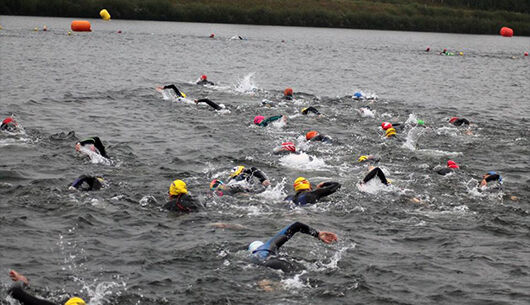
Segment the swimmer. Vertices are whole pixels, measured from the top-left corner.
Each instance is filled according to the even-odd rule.
[[[200,80],[195,84],[200,85],[212,85],[213,87],[214,83],[212,82],[207,80],[207,76],[205,75],[201,75]]]
[[[185,182],[177,179],[170,184],[169,191],[169,195],[168,202],[164,206],[164,208],[170,211],[177,212],[185,212],[187,213],[196,211],[199,209],[199,205],[197,201],[191,197],[188,193],[187,187]]]
[[[75,190],[87,191],[98,190],[105,186],[105,180],[101,177],[97,177],[85,175],[82,175],[76,179],[69,188]]]
[[[246,168],[243,166],[237,166],[232,169],[229,179],[229,182],[239,182],[244,181],[250,185],[254,184],[254,179],[257,178],[259,182],[265,187],[270,186],[270,181],[267,177],[264,172],[257,168],[256,167]]]
[[[11,117],[7,117],[9,118],[4,119],[1,124],[0,126],[0,130],[8,131],[10,132],[14,132],[18,130],[18,123]]]
[[[197,99],[193,101],[197,104],[201,103],[205,103],[216,110],[221,110],[224,108],[214,102],[208,99]]]
[[[483,175],[482,179],[479,185],[479,187],[483,187],[487,186],[488,182],[495,181],[497,181],[501,186],[503,183],[503,179],[501,175],[494,171],[489,171],[487,174]]]
[[[363,106],[358,109],[356,109],[356,112],[362,117],[375,117],[374,112],[371,108],[371,107],[367,105],[368,106]]]
[[[313,130],[306,133],[306,140],[309,141],[315,142],[319,141],[325,143],[331,144],[333,141],[334,140],[330,137],[326,135],[321,134],[318,132]]]
[[[289,100],[293,100],[294,98],[293,93],[293,89],[291,88],[286,88],[284,91],[283,99]]]
[[[315,108],[311,106],[312,107],[303,108],[301,111],[302,114],[305,115],[309,115],[311,113],[315,114],[317,116],[321,116],[321,113]]]
[[[463,118],[453,117],[449,120],[449,123],[453,124],[455,126],[470,125],[470,123],[467,119]]]
[[[186,96],[186,95],[179,91],[179,89],[173,84],[169,85],[168,85],[161,87],[157,87],[157,90],[173,89],[177,97],[180,97],[185,98]]]
[[[95,136],[96,137],[91,137],[84,139],[80,142],[76,143],[75,148],[78,153],[81,149],[81,147],[86,147],[92,151],[98,153],[105,158],[109,159],[108,155],[106,153],[105,148],[102,143],[99,137]]]
[[[273,149],[273,153],[278,155],[279,154],[287,154],[296,153],[296,147],[293,142],[283,142],[280,147],[277,147]]]
[[[19,273],[14,270],[10,270],[9,275],[14,283],[10,289],[8,290],[8,294],[12,297],[17,300],[24,305],[56,305],[55,303],[42,299],[36,297],[32,295],[25,291],[24,287],[29,287],[29,281],[26,277]],[[86,305],[85,301],[79,297],[70,297],[63,305]]]
[[[332,194],[336,192],[341,186],[341,184],[337,182],[323,182],[317,185],[315,190],[313,190],[309,181],[303,177],[298,177],[294,182],[293,186],[296,193],[288,196],[283,200],[293,202],[294,204],[303,206],[307,204],[313,204],[322,198]]]
[[[387,186],[391,183],[386,179],[386,178],[382,170],[378,167],[370,166],[369,168],[370,172],[368,173],[360,184],[362,185],[365,184],[377,176],[381,182],[382,183]]]
[[[394,125],[388,122],[384,122],[381,124],[381,128],[385,131],[385,135],[383,135],[387,138],[395,137],[396,135],[396,129],[393,127]],[[399,125],[401,124],[396,124]]]
[[[225,184],[222,180],[214,179],[210,182],[210,190],[214,192],[217,196],[230,195],[234,195],[244,193],[261,193],[270,185],[270,181],[267,177],[264,172],[254,167],[246,168],[243,166],[237,166],[232,169],[228,182]],[[257,179],[262,186],[256,186],[255,179]]]
[[[277,254],[280,247],[284,244],[298,232],[310,235],[317,238],[325,243],[330,244],[338,240],[336,233],[322,231],[320,232],[303,223],[295,222],[284,228],[266,242],[256,241],[250,243],[248,250],[254,263],[262,265],[285,272],[293,271],[296,267],[289,262],[278,258]]]
[[[360,92],[355,92],[352,97],[352,98],[356,100],[360,100],[365,98],[363,94]]]
[[[437,171],[438,174],[442,175],[446,175],[453,172],[454,170],[459,169],[459,165],[457,165],[455,161],[451,160],[448,160],[447,163],[447,167],[445,168],[443,168]]]
[[[380,157],[372,155],[362,155],[356,160],[360,163],[367,163],[374,164],[380,161]]]
[[[266,118],[263,116],[256,116],[254,119],[254,124],[259,126],[261,127],[265,127],[269,125],[271,123],[275,121],[280,120],[284,122],[285,124],[287,121],[287,117],[283,115],[278,115],[267,118]]]

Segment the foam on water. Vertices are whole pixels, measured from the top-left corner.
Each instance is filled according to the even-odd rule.
[[[313,156],[309,155],[303,152],[299,154],[289,154],[284,156],[279,159],[280,164],[283,166],[295,169],[308,170],[320,170],[325,169],[329,167],[324,161],[323,159]]]
[[[255,83],[254,78],[255,73],[253,72],[244,76],[242,79],[238,80],[237,84],[233,87],[236,92],[247,94],[252,94],[259,89]]]

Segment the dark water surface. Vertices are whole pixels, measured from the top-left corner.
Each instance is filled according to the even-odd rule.
[[[73,292],[99,304],[528,304],[530,298],[529,139],[530,63],[522,54],[530,49],[530,38],[493,36],[157,22],[92,20],[93,33],[67,33],[71,19],[0,16],[0,116],[15,115],[25,130],[22,134],[0,134],[0,303],[10,304],[8,269],[16,269],[29,277],[38,294],[58,303]],[[245,247],[255,239],[265,240],[292,221],[301,221],[318,229],[336,232],[340,241],[330,246],[299,233],[281,249],[304,267],[304,271],[287,275],[249,263]],[[261,195],[212,198],[207,185],[213,177],[227,178],[229,169],[236,165],[255,166],[267,172],[273,186]],[[343,188],[322,202],[305,208],[291,208],[281,200],[292,191],[292,180],[301,175],[315,183],[338,180]],[[179,178],[185,180],[191,193],[206,205],[202,212],[178,216],[162,209],[170,182]],[[360,154],[377,154],[393,186],[358,188],[367,167],[354,162]],[[92,163],[74,152],[74,144],[82,137],[100,135],[114,164]],[[154,87],[174,83],[191,98],[207,97],[228,107],[228,111],[216,112],[204,105],[166,100]],[[68,185],[82,173],[105,176],[110,185],[100,192],[82,193],[68,190]],[[384,140],[379,126],[382,121],[411,121],[421,117],[429,128],[407,127],[395,141]],[[254,116],[279,114],[290,116],[286,127],[255,128],[251,123]],[[481,175],[494,169],[504,176],[504,189],[476,190]],[[289,139],[306,151],[300,156],[281,157],[272,154],[272,149]],[[302,135],[315,128],[340,142],[334,145],[307,144]],[[263,99],[278,101],[285,86],[293,87],[297,100],[271,108],[260,105]],[[459,173],[443,177],[434,172],[451,158],[461,165]],[[475,123],[468,131],[446,124],[450,116],[463,116]],[[301,107],[315,106],[326,116],[322,118],[299,116]],[[369,103],[375,111],[375,118],[361,118],[354,110]],[[357,90],[378,97],[377,101],[353,101],[350,96]],[[192,84],[203,73],[219,86],[201,87]],[[219,222],[241,224],[245,229],[216,229],[209,224]],[[257,283],[266,279],[274,282],[275,292],[263,291]],[[464,56],[438,56],[442,48],[464,52]],[[48,32],[31,30],[46,24]],[[249,40],[229,40],[239,34]]]

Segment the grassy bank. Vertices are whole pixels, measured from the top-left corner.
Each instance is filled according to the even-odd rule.
[[[513,28],[516,35],[530,36],[530,1],[514,0],[415,0],[411,1],[401,0],[87,0],[83,1],[73,0],[4,0],[0,7],[0,14],[70,17],[88,17],[97,18],[100,8],[107,8],[114,19],[128,19],[251,24],[331,27],[390,30],[422,31],[485,34],[496,34],[503,25]]]

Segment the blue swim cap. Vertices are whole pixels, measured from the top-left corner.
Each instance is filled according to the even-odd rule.
[[[495,171],[490,171],[486,174],[491,175],[495,175],[498,173]]]
[[[363,97],[362,96],[362,93],[358,92],[355,92],[354,95],[354,97],[359,98]]]

